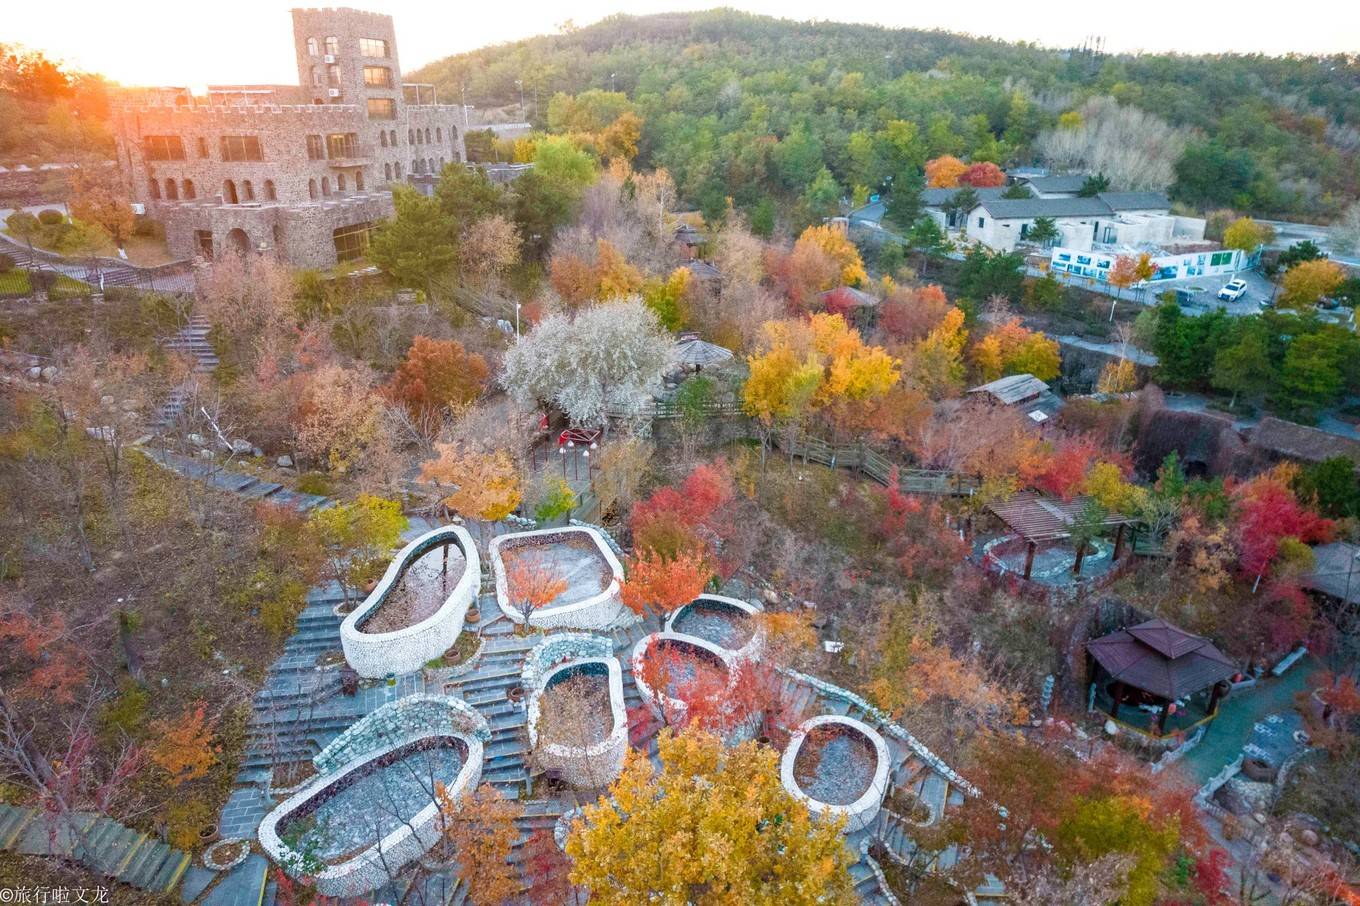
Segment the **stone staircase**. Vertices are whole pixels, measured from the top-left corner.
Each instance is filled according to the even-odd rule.
[[[190,855],[152,837],[104,816],[87,812],[72,813],[69,821],[53,824],[54,819],[37,810],[0,804],[0,848],[28,855],[53,856],[70,859],[103,876],[153,893],[167,893],[176,889],[190,863]]]
[[[220,362],[208,338],[210,326],[206,319],[198,315],[191,315],[184,327],[175,334],[161,343],[162,347],[168,351],[184,354],[192,360],[194,375],[172,390],[159,408],[152,422],[152,428],[155,433],[164,433],[176,424],[193,396],[193,383],[199,375],[207,375],[215,371]]]

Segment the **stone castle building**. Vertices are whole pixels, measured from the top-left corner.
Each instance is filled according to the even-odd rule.
[[[465,107],[437,104],[432,85],[403,83],[391,16],[349,9],[292,9],[299,85],[210,85],[205,98],[182,88],[151,89],[132,94],[114,112],[118,161],[134,200],[165,225],[167,244],[175,257],[213,257],[228,251],[272,254],[293,266],[324,267],[362,255],[372,225],[392,215],[391,184],[438,173],[445,164],[465,160],[464,133],[470,123]]]

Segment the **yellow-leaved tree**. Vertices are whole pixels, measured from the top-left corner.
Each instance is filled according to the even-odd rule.
[[[991,331],[974,346],[972,355],[984,381],[991,381],[1008,374],[1030,374],[1042,381],[1052,380],[1058,375],[1060,368],[1059,344],[1042,333],[1025,328],[1017,318],[1011,318]]]
[[[493,522],[505,518],[518,506],[522,498],[522,490],[518,471],[509,453],[504,450],[485,452],[464,448],[455,443],[436,443],[437,457],[422,464],[420,480],[434,483],[439,490],[442,504],[465,518]],[[445,486],[452,486],[452,490],[445,492]]]
[[[795,244],[794,255],[798,255],[801,246],[816,246],[832,258],[840,268],[839,277],[841,285],[857,286],[868,281],[868,275],[858,250],[850,239],[844,228],[829,224],[811,226],[804,230]],[[819,289],[826,290],[834,287],[830,285],[823,285]]]
[[[585,808],[585,816],[574,823],[565,849],[574,862],[570,880],[587,891],[593,904],[628,906],[635,904],[739,903],[754,906],[798,906],[802,904],[848,904],[856,902],[848,870],[853,857],[841,836],[841,821],[814,820],[806,806],[792,797],[779,782],[778,752],[749,741],[729,750],[713,735],[694,731],[677,736],[664,729],[658,741],[661,766],[658,771],[644,754],[631,749],[621,777],[610,787],[610,795]]]

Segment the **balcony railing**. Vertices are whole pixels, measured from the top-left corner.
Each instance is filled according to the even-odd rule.
[[[368,165],[373,162],[374,154],[372,145],[367,143],[354,143],[338,148],[327,148],[327,162],[331,167],[343,168]]]

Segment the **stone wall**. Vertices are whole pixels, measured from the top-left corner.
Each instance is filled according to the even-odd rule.
[[[564,661],[592,658],[608,658],[613,656],[613,643],[608,637],[587,633],[564,632],[548,635],[526,655],[522,672],[522,688],[531,691],[538,688],[548,671]]]
[[[461,526],[445,526],[422,534],[406,545],[395,557],[374,589],[356,609],[345,618],[339,631],[347,664],[362,676],[374,679],[392,673],[408,673],[420,669],[425,663],[442,655],[453,645],[462,630],[467,611],[473,602],[480,586],[480,556],[471,535]],[[415,624],[392,632],[372,633],[363,631],[359,623],[380,607],[399,581],[405,568],[433,547],[453,541],[462,550],[465,560],[464,570],[453,590],[434,614]]]
[[[666,633],[694,638],[688,634],[675,630],[674,625],[681,612],[693,604],[705,601],[717,602],[747,614],[752,622],[754,631],[750,639],[739,649],[720,648],[729,655],[733,662],[758,660],[764,651],[765,635],[764,626],[758,620],[761,608],[748,602],[717,594],[701,594],[689,604],[672,611],[667,617],[663,628]]]
[[[653,689],[643,678],[645,657],[651,646],[659,642],[672,642],[701,649],[719,660],[727,671],[729,679],[727,689],[731,689],[738,677],[733,670],[732,653],[706,640],[685,634],[662,631],[643,636],[635,645],[630,657],[633,679],[643,701],[650,710],[667,721],[682,718],[688,707],[686,703]]]
[[[332,773],[355,761],[365,760],[373,753],[424,736],[453,735],[467,735],[482,741],[490,741],[491,732],[485,718],[471,706],[459,699],[418,692],[384,705],[350,726],[312,759],[318,773]]]

